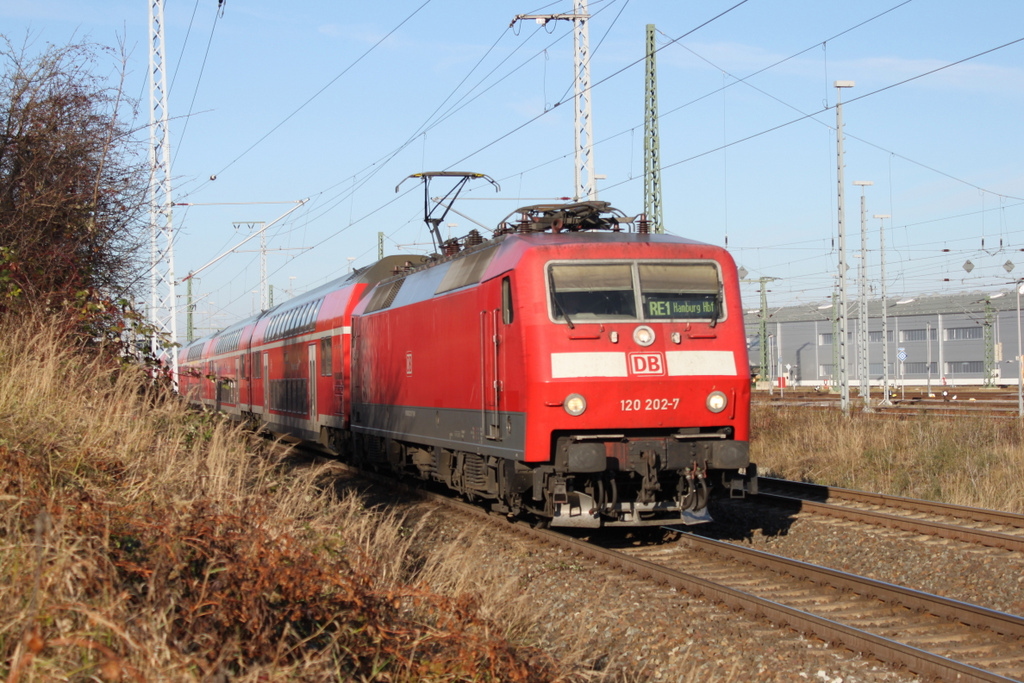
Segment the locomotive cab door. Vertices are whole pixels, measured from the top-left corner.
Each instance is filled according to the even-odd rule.
[[[482,426],[485,437],[492,441],[502,441],[501,415],[504,386],[503,381],[503,352],[505,328],[513,322],[513,308],[511,278],[506,276],[501,279],[500,300],[502,306],[481,312]]]
[[[499,324],[499,309],[481,311],[481,338],[480,343],[481,361],[482,431],[487,440],[501,441],[500,414],[500,403],[501,383],[499,375],[499,347],[500,343]]]

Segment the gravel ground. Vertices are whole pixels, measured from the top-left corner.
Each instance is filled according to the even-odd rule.
[[[514,577],[533,614],[543,615],[539,645],[552,652],[583,651],[593,670],[584,673],[582,680],[715,682],[720,681],[816,681],[828,683],[863,683],[920,681],[917,677],[876,660],[773,625],[750,616],[652,582],[629,577],[593,562],[518,536],[495,533],[473,539],[472,554],[478,558],[481,576]],[[443,540],[452,541],[463,531],[461,525],[438,514],[436,531]],[[657,542],[651,538],[637,538],[636,543]],[[735,519],[726,524],[735,528]]]

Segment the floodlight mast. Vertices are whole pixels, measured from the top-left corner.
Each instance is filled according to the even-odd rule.
[[[438,226],[443,223],[455,200],[467,182],[473,179],[483,179],[494,185],[496,192],[501,190],[497,182],[485,174],[470,172],[438,171],[437,172],[423,172],[410,175],[396,186],[395,191],[398,192],[402,184],[410,178],[422,179],[424,189],[424,221],[427,225],[432,237],[435,248],[438,253],[442,252],[443,241]],[[434,200],[435,204],[433,208],[429,205],[431,200],[429,190],[430,180],[436,177],[453,177],[459,179],[453,188],[443,197]],[[432,212],[439,206],[445,208],[440,217],[433,217]]]

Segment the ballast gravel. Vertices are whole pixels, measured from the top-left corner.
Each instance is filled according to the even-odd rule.
[[[479,563],[480,575],[515,580],[533,615],[542,615],[538,645],[552,653],[585,652],[589,666],[575,680],[680,682],[813,681],[828,683],[893,683],[926,680],[863,654],[849,651],[715,603],[619,571],[517,535],[498,532],[473,536],[471,552]],[[718,510],[723,519],[714,535],[732,537],[735,542],[820,564],[828,556],[827,567],[853,562],[857,555],[864,566],[906,558],[906,540],[855,527],[834,528],[800,518],[769,523],[767,533],[745,522],[740,509]],[[463,526],[437,514],[431,532],[436,542],[466,542]],[[892,568],[892,574],[927,575],[927,568],[910,565]],[[967,577],[982,554],[964,551],[970,563],[961,573]],[[934,551],[928,561],[935,565],[943,563]],[[642,543],[652,542],[647,533]],[[930,554],[922,549],[922,560]]]

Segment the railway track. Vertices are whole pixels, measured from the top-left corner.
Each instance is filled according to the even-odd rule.
[[[859,650],[922,675],[935,676],[943,680],[1024,681],[1024,618],[825,568],[755,550],[683,533],[679,543],[671,547],[627,549],[622,552],[647,563],[647,572],[660,580],[678,582],[679,587],[764,616],[775,623],[785,625],[855,650]]]
[[[970,543],[1024,553],[1024,515],[1015,513],[973,508],[930,501],[761,477],[759,483],[758,501],[820,515]]]
[[[884,417],[905,417],[922,414],[961,417],[968,416],[1019,417],[1019,406],[1016,391],[938,388],[929,393],[917,390],[893,397],[890,405],[880,405],[881,393],[877,390],[872,394],[870,402],[871,414]],[[840,397],[837,393],[801,390],[776,391],[770,394],[763,391],[752,392],[752,403],[757,406],[786,407],[796,407],[812,409],[838,409]],[[863,412],[863,400],[853,391],[850,399],[852,411]]]
[[[1024,617],[987,608],[757,550],[693,535],[680,528],[678,539],[673,543],[632,546],[628,543],[602,543],[508,521],[477,506],[416,489],[408,490],[495,526],[497,533],[514,533],[594,561],[640,580],[647,580],[715,602],[853,651],[865,653],[889,664],[944,681],[1024,681]],[[788,504],[819,504],[811,498],[846,496],[850,510],[858,506],[893,506],[891,502],[861,497],[856,493],[810,486],[781,493],[787,482],[767,481],[768,494]],[[1020,520],[994,519],[986,512],[972,518],[966,508],[947,509],[940,506],[928,513],[972,525],[999,525],[998,534],[1014,537],[1011,527],[1020,530]],[[907,520],[925,513],[904,507],[905,515],[892,515]],[[382,482],[393,488],[396,483],[386,478]],[[951,530],[958,523],[946,521]]]

